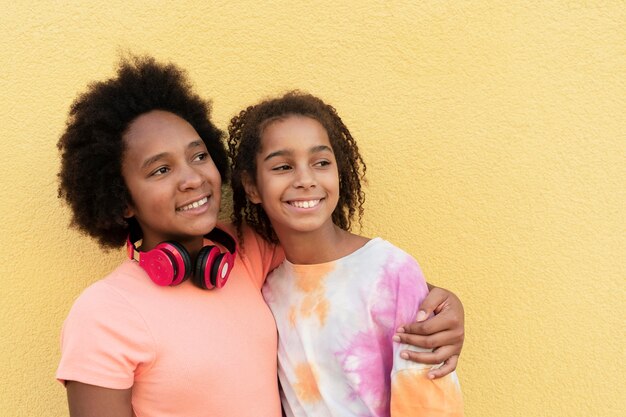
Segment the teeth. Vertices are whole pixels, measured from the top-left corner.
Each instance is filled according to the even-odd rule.
[[[295,207],[300,208],[304,208],[306,209],[314,207],[318,205],[320,201],[318,198],[317,200],[299,201],[291,201],[290,204]]]
[[[177,211],[185,211],[202,206],[208,202],[208,197],[205,197],[188,205],[178,208]]]

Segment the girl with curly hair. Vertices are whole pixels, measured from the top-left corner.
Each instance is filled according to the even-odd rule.
[[[427,416],[454,417],[463,415],[462,398],[456,374],[452,373],[440,379],[428,378],[432,366],[408,361],[402,357],[403,345],[392,340],[396,327],[414,318],[428,292],[427,284],[417,263],[410,255],[380,238],[370,239],[350,232],[351,219],[363,213],[364,196],[361,186],[366,168],[354,139],[334,109],[315,96],[294,91],[249,107],[233,119],[229,127],[229,150],[233,162],[234,220],[237,225],[248,224],[268,241],[282,243],[286,260],[268,276],[263,287],[263,295],[273,314],[280,334],[278,352],[279,377],[282,389],[283,410],[289,416]]]
[[[210,120],[210,103],[195,94],[183,71],[172,64],[162,64],[149,57],[134,57],[122,61],[114,78],[94,83],[73,102],[67,125],[58,145],[61,155],[59,195],[71,208],[73,226],[98,241],[104,250],[126,246],[129,257],[112,272],[86,289],[74,304],[64,324],[57,378],[66,385],[71,416],[80,416],[281,416],[276,367],[277,332],[273,317],[259,292],[267,274],[285,258],[282,249],[244,226],[237,239],[234,226],[217,224],[222,184],[228,177],[228,160],[221,133]],[[454,368],[463,340],[462,307],[454,295],[442,290],[430,300],[429,311],[448,304],[450,308],[430,321],[408,325],[403,337],[415,344],[436,344]]]

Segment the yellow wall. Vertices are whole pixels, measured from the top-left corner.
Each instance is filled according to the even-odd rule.
[[[416,255],[431,282],[456,290],[467,310],[467,339],[459,370],[465,396],[467,416],[626,416],[625,368],[626,180],[626,7],[622,0],[571,0],[535,2],[455,1],[430,0],[398,2],[328,1],[314,7],[275,0],[258,7],[257,2],[153,1],[83,1],[81,6],[2,0],[0,26],[1,189],[0,298],[0,416],[66,416],[65,390],[54,381],[60,325],[79,291],[111,269],[123,257],[121,252],[100,255],[95,244],[68,228],[68,213],[56,197],[57,143],[70,103],[89,81],[111,76],[119,50],[153,54],[186,67],[201,94],[213,98],[217,125],[223,128],[238,109],[264,96],[296,87],[316,93],[335,105],[361,144],[370,171],[365,232],[384,236]]]

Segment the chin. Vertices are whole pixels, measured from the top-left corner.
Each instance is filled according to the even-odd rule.
[[[308,234],[317,232],[321,230],[323,226],[319,225],[312,225],[308,226],[304,225],[299,225],[298,227],[292,228],[292,232],[304,234]]]
[[[190,234],[196,236],[203,236],[207,234],[213,230],[216,227],[217,223],[217,219],[212,220],[214,221],[208,222],[204,222],[201,224],[199,224],[191,230],[190,229]]]

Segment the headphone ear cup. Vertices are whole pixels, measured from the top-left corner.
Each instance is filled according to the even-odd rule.
[[[186,249],[179,243],[171,241],[167,241],[159,244],[154,248],[160,250],[166,253],[175,260],[175,274],[170,285],[174,286],[179,284],[188,278],[190,274],[192,265],[191,258]]]
[[[207,245],[200,250],[197,257],[194,271],[192,278],[195,285],[203,289],[213,289],[215,286],[215,281],[211,273],[212,267],[221,250],[215,246],[211,245]]]
[[[222,253],[217,256],[213,263],[211,267],[211,278],[216,288],[222,288],[226,283],[230,274],[231,270],[234,265],[234,256],[230,253]]]
[[[155,249],[154,249],[140,255],[139,262],[140,267],[144,270],[155,284],[161,286],[167,286],[172,285],[172,283],[177,274],[177,269],[176,260],[168,250]]]

